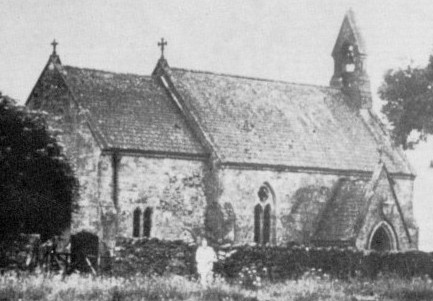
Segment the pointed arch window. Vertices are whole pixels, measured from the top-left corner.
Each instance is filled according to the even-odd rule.
[[[151,207],[147,207],[143,215],[143,236],[146,237],[150,237],[151,230],[152,224],[152,218],[153,210]]]
[[[140,235],[140,226],[141,210],[140,208],[136,208],[133,213],[133,234],[132,232],[133,237],[139,237]]]
[[[275,234],[275,223],[273,218],[274,214],[272,206],[273,206],[274,198],[273,194],[268,186],[264,185],[260,187],[258,194],[259,199],[259,203],[254,207],[254,242],[258,244],[265,245],[273,242]]]
[[[261,204],[257,204],[255,207],[254,212],[254,242],[258,244],[260,243],[261,229],[261,224],[262,208]]]
[[[270,242],[271,230],[271,205],[269,204],[268,203],[265,207],[264,211],[263,222],[263,244],[266,244]]]

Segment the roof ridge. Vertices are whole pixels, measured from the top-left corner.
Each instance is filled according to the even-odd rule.
[[[292,82],[281,80],[262,78],[258,77],[254,77],[224,73],[208,71],[201,70],[197,70],[182,68],[174,67],[170,67],[171,70],[176,70],[189,72],[196,73],[210,74],[213,75],[230,77],[244,79],[261,81],[288,84],[313,87],[329,89],[336,90],[340,90],[339,88],[328,86],[314,84],[304,83],[300,83]]]
[[[151,79],[153,77],[150,75],[144,75],[140,74],[123,72],[119,72],[104,70],[91,68],[83,67],[79,67],[68,65],[62,65],[62,68],[70,68],[82,70],[98,72],[107,73],[117,75],[124,75],[135,76],[140,77],[147,78]]]

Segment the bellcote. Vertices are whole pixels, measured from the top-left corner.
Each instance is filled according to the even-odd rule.
[[[330,85],[337,88],[341,88],[350,98],[353,104],[358,108],[371,108],[372,104],[370,85],[370,81],[366,69],[367,52],[364,40],[357,25],[353,11],[349,10],[345,15],[334,47],[332,52],[332,56],[334,60],[334,73],[331,80]]]

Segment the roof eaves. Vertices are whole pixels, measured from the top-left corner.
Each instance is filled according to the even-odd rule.
[[[299,166],[279,164],[274,164],[252,163],[228,161],[225,160],[221,162],[221,167],[231,168],[248,169],[273,170],[284,171],[301,172],[314,173],[329,174],[345,176],[359,176],[365,178],[371,177],[373,172],[373,171],[360,170],[342,169],[337,169],[317,167],[305,166]],[[410,175],[403,173],[391,173],[392,176],[413,179]]]
[[[139,149],[135,149],[129,148],[128,149],[116,147],[108,147],[103,150],[103,153],[110,153],[115,152],[122,155],[137,156],[147,156],[152,157],[171,158],[180,159],[197,160],[202,161],[209,158],[209,154],[195,154],[184,152],[179,152],[157,151],[151,151]]]

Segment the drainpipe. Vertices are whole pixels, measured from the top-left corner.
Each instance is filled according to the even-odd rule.
[[[120,159],[120,158],[117,152],[114,152],[112,156],[112,164],[113,176],[112,183],[113,187],[112,192],[112,198],[114,206],[116,209],[117,211],[118,207],[118,167]]]
[[[116,235],[117,237],[119,222],[118,224],[119,214],[118,199],[119,185],[119,181],[118,177],[119,169],[120,155],[116,152],[114,152],[112,156],[112,169],[113,171],[112,176],[113,174],[112,183],[112,198],[115,210],[116,210],[116,214],[115,229]]]

